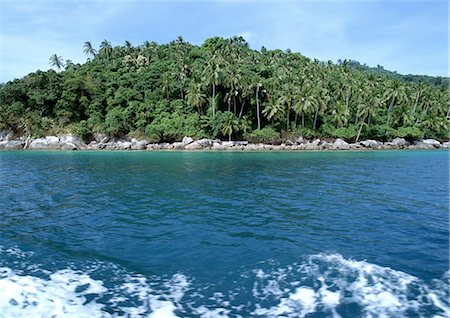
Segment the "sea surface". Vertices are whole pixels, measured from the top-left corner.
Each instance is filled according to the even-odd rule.
[[[0,317],[361,317],[449,317],[449,153],[445,151],[287,152],[246,153],[240,152],[13,152],[0,152]]]

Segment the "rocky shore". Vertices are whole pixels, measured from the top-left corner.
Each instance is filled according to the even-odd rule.
[[[74,135],[49,136],[42,138],[33,139],[24,137],[16,137],[10,132],[0,131],[0,150],[19,150],[23,149],[28,150],[185,150],[189,151],[200,150],[223,151],[289,151],[312,150],[377,150],[400,149],[450,149],[450,142],[442,142],[432,139],[425,139],[411,143],[403,138],[396,138],[388,142],[384,142],[373,140],[365,140],[353,143],[349,143],[339,138],[332,140],[328,139],[322,140],[320,139],[308,140],[301,137],[296,140],[287,140],[280,144],[251,143],[247,141],[226,141],[206,139],[207,138],[196,140],[190,137],[184,137],[181,142],[167,143],[151,143],[145,140],[129,139],[118,139],[99,134],[88,144],[84,143],[80,138]]]

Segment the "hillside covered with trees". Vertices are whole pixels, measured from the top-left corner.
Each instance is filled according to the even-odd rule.
[[[176,141],[185,136],[269,141],[300,136],[308,138],[338,137],[353,141],[368,138],[384,140],[400,137],[411,139],[429,138],[448,139],[450,107],[448,88],[448,78],[399,74],[387,71],[380,67],[370,68],[354,61],[320,62],[290,51],[272,50],[251,50],[242,37],[227,39],[217,37],[208,39],[200,46],[191,45],[180,37],[171,43],[161,45],[148,41],[137,47],[126,41],[123,45],[114,47],[105,39],[97,50],[89,41],[82,48],[88,57],[85,64],[75,64],[55,54],[49,60],[56,70],[38,71],[0,86],[0,130],[11,130],[20,135],[39,136],[62,133],[75,133],[88,140],[96,133],[106,133],[112,136],[144,138],[155,141]]]

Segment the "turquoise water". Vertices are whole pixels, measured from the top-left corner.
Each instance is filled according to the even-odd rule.
[[[200,152],[0,152],[0,317],[183,317],[418,317],[449,317],[449,183],[449,153],[445,151],[377,151],[370,152],[229,153]]]

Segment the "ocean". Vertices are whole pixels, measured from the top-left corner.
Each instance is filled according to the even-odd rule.
[[[449,151],[434,151],[242,152],[168,152],[20,151],[0,152],[0,317],[327,317],[449,317]]]

